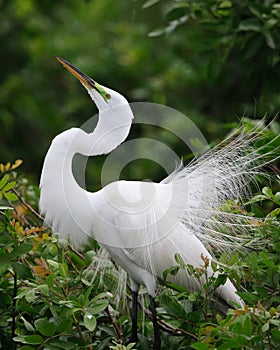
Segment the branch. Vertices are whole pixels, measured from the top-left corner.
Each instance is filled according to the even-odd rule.
[[[12,192],[14,192],[21,202],[25,207],[29,210],[38,218],[43,221],[44,221],[44,217],[43,217],[29,205],[17,191],[13,188],[12,187]]]
[[[120,341],[122,344],[122,333],[120,328],[118,327],[111,314],[108,307],[105,310],[110,319],[110,322],[111,320],[113,326]]]

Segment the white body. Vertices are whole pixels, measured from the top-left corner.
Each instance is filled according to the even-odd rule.
[[[186,263],[198,267],[204,266],[200,254],[212,260],[211,255],[202,242],[204,236],[206,242],[210,232],[220,241],[219,232],[215,231],[223,219],[217,214],[217,223],[212,219],[214,215],[225,198],[232,193],[239,194],[242,180],[235,180],[242,175],[241,166],[237,167],[235,163],[231,163],[231,169],[235,168],[234,174],[226,179],[224,175],[229,169],[225,167],[233,160],[227,160],[227,152],[218,152],[213,155],[203,156],[201,164],[195,164],[177,171],[162,183],[120,181],[110,184],[96,193],[90,193],[79,187],[72,174],[72,160],[75,153],[80,153],[88,156],[108,153],[122,142],[128,135],[133,116],[127,101],[119,94],[104,87],[112,95],[107,105],[96,91],[86,88],[99,109],[99,122],[93,133],[88,134],[79,129],[71,129],[59,135],[54,139],[45,159],[40,182],[41,192],[40,209],[48,224],[62,236],[70,236],[74,244],[84,243],[88,236],[93,237],[107,249],[112,258],[126,270],[132,281],[132,289],[136,291],[140,284],[144,285],[151,296],[155,295],[157,278],[163,278],[163,273],[167,268],[177,265],[174,256],[178,252]],[[182,270],[174,276],[169,276],[169,280],[185,287],[190,290],[197,290],[205,280],[197,280]],[[244,305],[231,281],[228,281],[216,291],[223,300]],[[210,266],[207,271],[210,277],[213,273]],[[223,160],[219,166],[217,159]],[[246,160],[244,156],[242,168]]]

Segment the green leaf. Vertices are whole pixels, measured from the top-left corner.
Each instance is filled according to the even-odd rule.
[[[247,19],[241,22],[240,23],[237,30],[240,31],[249,31],[260,32],[262,27],[261,23],[258,19],[254,18],[249,18],[251,19]]]
[[[53,260],[47,259],[48,264],[56,269],[58,269],[59,265],[59,263]]]
[[[8,192],[4,192],[4,194],[3,192],[4,196],[7,200],[12,202],[18,200],[18,198],[16,194]]]
[[[97,300],[99,301],[95,301],[93,305],[92,304],[88,310],[91,314],[97,315],[103,311],[105,310],[108,305],[108,300]]]
[[[150,7],[154,5],[160,1],[161,0],[147,0],[142,6],[143,9],[145,9]]]
[[[240,259],[240,255],[241,254],[237,253],[235,254],[234,254],[231,256],[230,257],[227,261],[227,266],[231,266],[238,262]]]
[[[166,20],[169,21],[173,21],[178,19],[182,17],[187,15],[188,9],[188,7],[176,6],[177,7],[173,7],[166,15]]]
[[[269,322],[265,323],[262,327],[262,332],[264,332],[264,333],[268,331],[270,326]]]
[[[13,210],[14,210],[14,208],[9,206],[0,206],[0,211]]]
[[[280,208],[277,208],[273,210],[267,215],[267,218],[274,218],[278,216],[279,214],[280,216]]]
[[[39,335],[30,335],[26,336],[18,336],[13,338],[14,341],[16,342],[20,342],[26,344],[37,344],[35,345],[39,344],[39,345],[43,343],[43,338]]]
[[[14,249],[9,255],[9,259],[12,260],[14,260],[18,258],[24,256],[22,255],[26,254],[32,250],[32,245],[27,243],[23,243],[15,248]]]
[[[40,292],[45,296],[48,296],[49,294],[49,286],[46,284],[40,284],[42,285],[38,285],[38,287],[37,287]]]
[[[255,5],[253,2],[249,5],[249,9],[253,15],[254,15],[260,19],[264,18],[263,17],[263,10],[264,12],[263,6],[260,5],[256,3]]]
[[[243,324],[243,334],[249,337],[253,336],[252,335],[252,322],[249,316],[247,316]]]
[[[244,345],[244,338],[238,337],[236,337],[236,338],[232,340],[226,341],[219,346],[218,345],[217,350],[227,350],[238,349],[242,349],[242,345]]]
[[[182,285],[177,285],[177,284],[166,281],[162,281],[162,284],[168,287],[181,293],[185,293],[186,291],[185,287],[180,286]]]
[[[162,296],[160,300],[161,304],[165,309],[169,315],[174,316],[177,318],[182,318],[182,319],[186,318],[186,311],[182,305],[176,300],[171,297],[166,296]]]
[[[25,298],[28,303],[30,303],[34,302],[36,295],[34,289],[29,290],[25,295]]]
[[[31,323],[26,320],[22,315],[21,317],[22,321],[23,319],[24,325],[27,331],[32,332],[34,332],[34,328]]]
[[[259,299],[257,295],[250,292],[238,292],[238,295],[247,303],[251,305],[257,304],[257,303]]]
[[[84,303],[87,304],[89,299],[89,297],[92,291],[93,287],[94,286],[90,286],[86,291],[84,294]]]
[[[5,175],[4,176],[0,181],[0,190],[4,189],[2,188],[7,184],[9,177],[9,175],[7,174]]]
[[[267,197],[263,195],[257,195],[255,196],[251,199],[251,200],[246,203],[246,205],[256,203],[267,199]]]
[[[267,31],[272,29],[273,27],[278,26],[279,22],[279,19],[274,18],[270,18],[269,20],[265,22],[264,27],[264,31]]]
[[[65,319],[63,320],[58,324],[57,328],[57,332],[60,333],[67,333],[71,334],[73,330],[72,329],[72,319]]]
[[[167,280],[169,274],[174,276],[175,275],[177,274],[180,268],[178,267],[180,266],[174,266],[172,267],[171,267],[167,269],[163,272],[163,280]]]
[[[156,29],[155,29],[148,34],[149,37],[157,37],[162,35],[166,33],[166,29],[165,27],[161,27]]]
[[[45,347],[45,349],[50,350],[59,350],[57,349],[66,350],[77,349],[77,344],[69,341],[57,340],[53,340],[55,341],[48,342],[47,347]]]
[[[5,185],[3,189],[1,190],[4,192],[11,190],[15,185],[17,183],[14,181],[11,182]]]
[[[197,350],[208,350],[209,348],[207,344],[203,343],[193,343],[195,344],[191,344],[191,348]]]
[[[271,331],[272,335],[272,339],[273,338],[275,342],[280,343],[280,330],[278,329],[272,329]]]
[[[85,313],[84,318],[84,324],[87,329],[92,332],[96,327],[97,324],[95,316],[89,311],[91,310],[89,310]]]
[[[227,275],[223,274],[219,274],[214,283],[214,288],[218,288],[220,286],[225,284],[227,280]]]
[[[186,264],[184,260],[180,254],[178,253],[176,253],[174,257],[176,262],[179,264],[180,268],[185,268],[186,266]]]
[[[53,256],[57,256],[58,254],[58,248],[56,244],[51,244],[51,242],[48,246],[48,250],[51,255]]]
[[[198,294],[195,292],[191,292],[188,297],[189,301],[194,302],[197,300]]]
[[[63,263],[59,263],[58,268],[59,273],[62,277],[66,278],[68,273],[68,268],[67,264]]]
[[[52,337],[55,334],[56,330],[56,326],[54,323],[50,323],[48,319],[46,318],[39,318],[41,319],[37,319],[34,323],[36,330],[37,330],[43,335],[48,337]]]
[[[29,267],[25,264],[18,262],[11,262],[11,265],[14,271],[18,276],[19,278],[24,279],[31,279],[32,277],[32,273]]]
[[[46,279],[46,283],[49,288],[52,288],[54,276],[56,275],[53,274],[51,274],[47,276]]]
[[[71,251],[70,254],[71,252],[71,257],[72,259],[75,263],[76,264],[80,266],[85,266],[85,261],[79,256],[74,252]],[[55,245],[54,245],[55,247],[57,246]]]
[[[273,196],[273,194],[271,188],[268,187],[264,187],[262,190],[263,194],[268,198],[272,198]]]
[[[244,59],[246,60],[252,57],[257,54],[260,50],[264,42],[263,36],[258,35],[260,34],[255,34],[250,38],[249,38],[245,46],[243,51]]]
[[[10,267],[10,263],[5,262],[1,261],[0,268],[0,272],[1,274],[7,271]]]
[[[252,322],[249,315],[239,315],[233,322],[231,326],[232,330],[237,334],[241,336],[246,336],[247,338],[251,336],[252,334]]]
[[[264,35],[265,41],[268,47],[274,50],[277,48],[276,41],[277,43],[277,39],[273,36],[273,33],[269,32],[265,32]]]

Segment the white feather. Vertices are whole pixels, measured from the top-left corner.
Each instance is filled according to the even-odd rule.
[[[100,110],[98,126],[90,135],[79,129],[69,129],[55,138],[46,156],[42,172],[40,185],[41,189],[40,208],[48,224],[62,236],[69,236],[74,244],[84,243],[88,237],[92,237],[105,247],[113,259],[125,269],[132,281],[132,287],[135,291],[142,283],[151,296],[155,295],[157,279],[163,277],[163,273],[167,268],[176,265],[175,254],[179,253],[186,263],[198,267],[202,266],[201,253],[210,260],[214,259],[203,243],[208,242],[231,247],[235,247],[241,244],[243,240],[237,234],[252,227],[247,217],[221,210],[226,200],[234,200],[246,195],[251,181],[260,171],[260,167],[265,161],[265,157],[260,155],[251,147],[251,136],[243,134],[235,138],[224,147],[219,146],[185,167],[181,167],[159,184],[155,183],[123,181],[114,182],[96,193],[89,193],[78,186],[72,174],[72,160],[75,153],[80,153],[87,156],[108,153],[119,145],[128,136],[133,116],[129,106],[124,97],[110,89],[104,88],[112,96],[108,103],[94,90],[87,89]],[[190,290],[198,290],[205,281],[202,276],[200,280],[180,270],[177,275],[168,277],[171,281],[184,286]],[[243,305],[242,300],[237,296],[235,286],[228,280],[216,291],[223,299]],[[207,272],[209,276],[214,273],[209,265]]]

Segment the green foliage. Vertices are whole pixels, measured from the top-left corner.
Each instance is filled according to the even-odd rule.
[[[98,288],[94,288],[96,280],[93,287],[87,285],[85,261],[75,252],[64,248],[65,244],[54,237],[50,237],[48,231],[42,228],[27,228],[16,219],[11,217],[9,210],[2,218],[2,230],[0,252],[2,261],[0,272],[1,316],[1,348],[5,349],[9,345],[10,349],[20,348],[25,349],[23,344],[28,344],[31,350],[35,344],[37,349],[55,349],[59,348],[76,349],[92,344],[99,345],[107,343],[108,335],[112,336],[113,331],[108,323],[108,330],[101,331],[102,325],[108,318],[108,305],[112,294],[104,292],[99,292]],[[91,339],[95,333],[98,324],[100,334],[96,340]],[[85,269],[83,273],[79,273],[81,268]]]
[[[29,350],[36,349],[78,349],[82,348],[95,349],[149,349],[153,341],[153,328],[148,309],[148,300],[143,298],[142,304],[144,314],[139,313],[140,342],[136,345],[124,345],[129,337],[131,329],[130,317],[124,301],[119,302],[118,282],[123,277],[110,261],[104,260],[97,245],[88,247],[85,254],[79,253],[64,240],[59,238],[42,226],[42,219],[37,212],[39,190],[15,172],[17,163],[1,165],[0,187],[2,195],[0,218],[0,254],[1,258],[0,275],[0,348]],[[207,257],[201,256],[201,267],[197,268],[186,264],[179,254],[175,255],[176,266],[171,267],[165,271],[163,285],[157,298],[158,305],[157,312],[162,331],[162,349],[244,349],[251,347],[261,349],[276,349],[280,336],[279,328],[280,322],[280,271],[279,180],[269,185],[266,180],[260,178],[260,183],[264,185],[252,197],[242,210],[239,203],[229,203],[225,209],[239,212],[260,218],[254,232],[254,248],[244,252],[236,251],[230,256],[224,253],[220,255],[220,267],[215,261],[210,264],[215,274],[209,276],[205,273],[210,263]],[[229,310],[224,314],[213,310],[212,300],[216,289],[226,282],[227,277],[233,280],[246,304],[244,310]],[[197,278],[204,277],[205,281],[198,291],[191,291],[167,281],[169,275],[175,275],[181,269]],[[264,141],[257,141],[260,152],[267,152],[267,148],[275,136],[276,127],[273,123],[270,128],[263,132]],[[16,200],[12,201],[5,194],[16,193]],[[250,131],[252,124],[248,119],[247,126]]]
[[[127,346],[121,345],[122,344],[118,344],[114,343],[117,345],[110,346],[110,349],[115,350],[136,350],[134,349],[133,348],[135,344],[133,343],[132,343]]]
[[[0,68],[2,81],[0,91],[0,109],[1,139],[0,158],[4,161],[21,157],[24,161],[25,173],[38,179],[43,157],[52,138],[59,132],[71,126],[79,126],[97,112],[87,95],[75,80],[64,72],[54,57],[58,55],[64,57],[101,83],[119,91],[131,101],[146,101],[166,104],[184,113],[193,120],[210,141],[227,132],[219,127],[222,121],[232,122],[233,117],[242,115],[255,116],[274,116],[280,110],[279,89],[279,7],[276,1],[222,1],[218,0],[188,1],[117,1],[111,0],[71,2],[64,1],[52,2],[29,0],[1,1],[0,8],[1,31],[0,36],[3,47],[0,54],[2,64]],[[140,162],[134,171],[141,179],[150,178],[157,180],[164,176],[150,164]],[[181,156],[186,153],[177,139],[165,135],[163,130],[153,130],[149,132],[151,137],[157,137],[165,142],[169,140],[172,148]],[[95,160],[94,168],[89,161],[87,179],[91,188],[96,189],[100,186],[98,172],[103,160]],[[132,129],[132,137],[147,136],[147,128]],[[162,26],[161,32],[169,34],[150,37],[149,33]],[[148,177],[143,168],[149,169]]]

